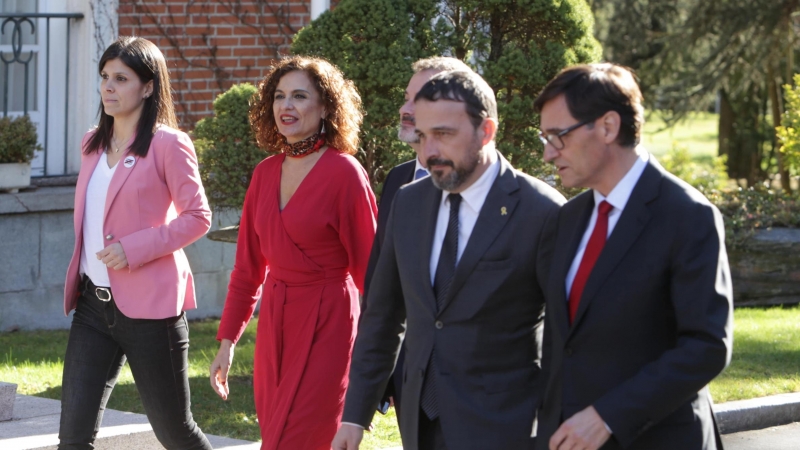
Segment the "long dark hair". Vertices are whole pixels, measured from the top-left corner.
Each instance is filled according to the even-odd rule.
[[[118,59],[136,73],[142,83],[153,82],[153,93],[144,100],[144,106],[137,126],[135,139],[131,146],[131,153],[141,157],[145,157],[156,129],[160,123],[177,129],[177,123],[171,93],[169,75],[163,54],[151,41],[138,37],[121,36],[105,50],[98,64],[98,73],[102,72],[105,65],[109,60]],[[85,153],[90,154],[109,147],[113,131],[114,118],[106,114],[101,100],[99,108],[100,119],[95,133],[86,144]]]

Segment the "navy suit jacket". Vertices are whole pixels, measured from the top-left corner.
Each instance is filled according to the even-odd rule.
[[[544,449],[561,422],[592,404],[614,433],[602,449],[710,449],[720,448],[707,385],[730,361],[732,346],[732,289],[725,244],[725,234],[721,213],[697,190],[665,171],[651,156],[585,285],[574,322],[569,325],[565,280],[595,204],[592,191],[584,192],[562,207],[550,228],[555,244],[546,295],[542,394],[543,401],[538,416],[537,449]]]
[[[377,264],[385,234],[386,225],[393,201],[396,193],[402,186],[414,180],[414,176],[416,164],[416,158],[398,165],[391,169],[384,181],[379,204],[378,219],[376,233],[368,264],[365,280],[365,286],[363,298],[366,299],[371,279]]]
[[[526,449],[532,445],[531,431],[536,403],[536,388],[544,298],[541,284],[546,280],[547,266],[540,262],[548,256],[542,250],[542,229],[549,216],[554,215],[565,199],[545,183],[517,171],[498,152],[500,171],[487,196],[442,305],[437,307],[430,274],[431,251],[442,193],[428,178],[403,186],[396,194],[387,223],[386,233],[355,344],[342,421],[368,426],[393,369],[402,338],[407,352],[402,373],[403,395],[400,426],[404,449],[418,449],[419,403],[425,372],[432,357],[437,358],[436,387],[443,435],[449,449]]]

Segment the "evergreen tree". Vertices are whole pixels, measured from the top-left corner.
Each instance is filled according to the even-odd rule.
[[[424,18],[435,15],[436,2],[432,0],[341,0],[334,10],[326,12],[298,33],[292,46],[293,53],[320,56],[338,66],[348,78],[354,81],[362,98],[365,114],[361,135],[363,152],[358,155],[373,182],[382,181],[387,171],[396,164],[412,158],[414,150],[397,140],[398,110],[403,101],[404,90],[412,74],[411,65],[415,60],[433,55],[438,50],[433,41],[430,22]]]
[[[411,75],[410,65],[417,59],[437,54],[455,56],[473,66],[496,91],[500,120],[498,148],[516,167],[542,176],[541,145],[537,137],[538,118],[533,112],[532,102],[546,83],[567,65],[596,61],[602,52],[592,34],[593,16],[584,0],[342,0],[335,9],[322,15],[299,33],[292,47],[293,53],[319,55],[338,65],[359,88],[367,113],[362,130],[365,164],[374,182],[382,180],[384,173],[398,162],[411,158],[411,149],[396,140],[396,128],[403,91]]]
[[[800,0],[592,0],[592,7],[598,15],[607,58],[631,66],[637,70],[651,104],[672,113],[671,120],[677,120],[689,111],[706,109],[715,97],[719,97],[719,147],[721,155],[728,155],[728,174],[734,178],[746,178],[750,184],[765,177],[772,163],[776,162],[785,189],[789,190],[788,173],[783,166],[775,131],[780,122],[783,101],[779,85],[790,81],[794,69],[794,35],[792,15],[800,10]]]
[[[461,23],[462,30],[452,26],[450,34],[461,45],[451,49],[451,53],[471,56],[481,74],[494,89],[497,97],[500,122],[497,141],[499,150],[518,168],[539,176],[552,172],[550,166],[544,167],[541,157],[542,146],[538,138],[539,117],[533,113],[533,102],[545,85],[564,67],[576,64],[598,61],[601,55],[600,45],[593,36],[594,18],[585,0],[450,0],[444,9],[445,19],[451,23]]]

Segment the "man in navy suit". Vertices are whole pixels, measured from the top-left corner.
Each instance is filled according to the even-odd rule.
[[[432,77],[441,72],[455,70],[472,71],[467,65],[456,58],[439,56],[419,60],[412,64],[413,75],[410,79],[404,95],[405,102],[400,109],[400,122],[398,132],[398,139],[408,144],[414,149],[416,157],[393,168],[387,175],[383,185],[380,199],[377,229],[368,265],[365,281],[365,292],[363,297],[366,301],[371,279],[379,257],[385,233],[387,220],[394,196],[400,187],[417,179],[427,177],[428,173],[423,158],[419,158],[420,152],[419,138],[415,129],[415,113],[414,98],[424,84]],[[382,405],[392,400],[396,410],[398,421],[400,417],[401,377],[393,374],[392,379],[387,388]],[[398,358],[395,374],[402,373],[405,352],[401,350]]]
[[[540,113],[544,159],[557,167],[563,186],[590,188],[564,205],[548,224],[554,245],[549,279],[545,292],[546,308],[537,449],[638,449],[645,450],[674,449],[713,450],[721,447],[707,384],[729,364],[732,347],[732,289],[721,213],[698,191],[664,170],[639,143],[644,116],[641,92],[630,70],[611,64],[593,64],[566,68],[545,87],[533,106]]]

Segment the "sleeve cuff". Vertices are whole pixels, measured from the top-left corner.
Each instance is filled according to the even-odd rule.
[[[342,425],[347,425],[359,428],[363,430],[366,428],[364,426],[355,423],[347,422],[342,422]]]

